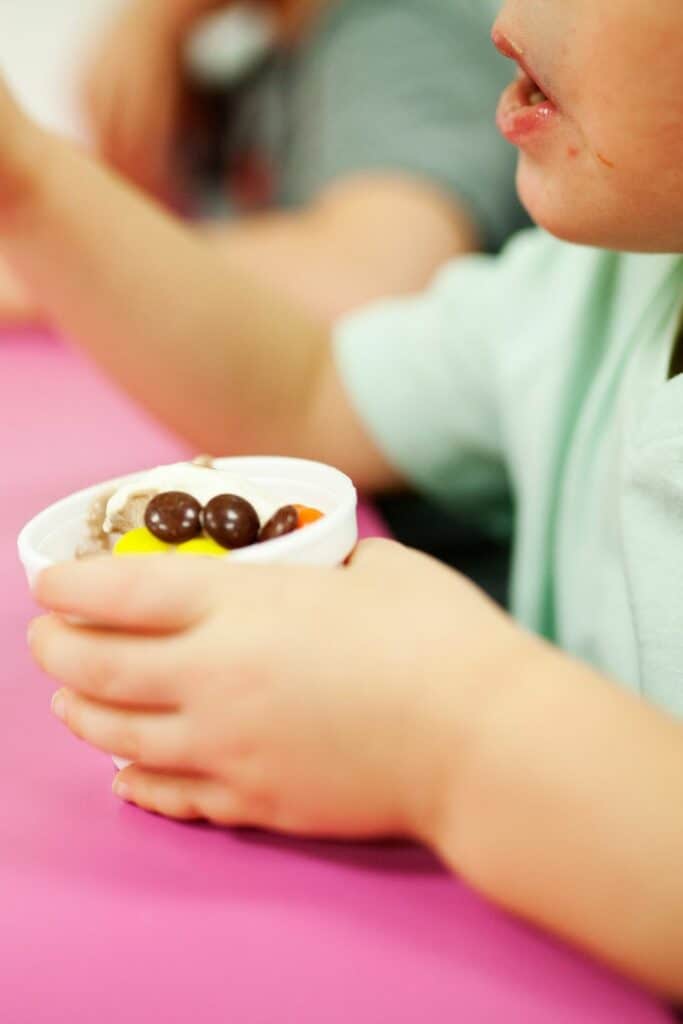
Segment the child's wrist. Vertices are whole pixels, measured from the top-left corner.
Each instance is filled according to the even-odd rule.
[[[451,739],[450,751],[445,750],[440,785],[441,795],[428,827],[420,837],[455,871],[471,878],[477,874],[473,868],[479,853],[486,857],[485,850],[479,850],[479,837],[494,831],[487,820],[496,814],[496,801],[505,799],[507,766],[516,749],[519,717],[522,708],[532,708],[537,683],[552,672],[553,649],[540,640],[509,623],[507,642],[491,644],[498,651],[490,666],[478,678],[469,699],[459,702],[457,722],[446,726]],[[479,827],[485,818],[487,823],[484,828]]]

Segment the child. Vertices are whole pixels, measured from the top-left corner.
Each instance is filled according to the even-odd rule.
[[[683,542],[683,387],[676,339],[683,292],[683,96],[683,17],[678,0],[543,0],[507,0],[493,33],[498,46],[526,69],[501,100],[500,127],[520,148],[519,189],[538,223],[575,242],[663,255],[622,255],[567,246],[539,234],[524,235],[499,259],[474,256],[445,273],[426,297],[384,304],[339,326],[333,344],[316,322],[239,271],[217,268],[200,241],[80,156],[30,125],[5,94],[0,100],[0,198],[2,239],[14,266],[69,333],[128,390],[202,449],[299,453],[338,463],[367,488],[387,488],[406,478],[476,514],[500,522],[515,496],[515,624],[454,572],[393,544],[362,544],[348,569],[338,572],[108,559],[56,567],[39,580],[37,598],[54,614],[34,623],[30,643],[41,665],[63,684],[53,709],[79,737],[138,762],[114,781],[121,797],[169,816],[256,825],[300,834],[352,837],[400,834],[421,839],[486,895],[671,996],[683,997],[683,725],[652,705],[683,711],[680,571]]]

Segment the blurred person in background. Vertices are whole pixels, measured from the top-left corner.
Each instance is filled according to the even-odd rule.
[[[498,0],[266,0],[275,25],[276,47],[231,94],[223,147],[226,185],[236,218],[207,234],[211,242],[284,287],[327,320],[378,297],[422,289],[445,260],[476,248],[497,248],[524,218],[514,190],[514,154],[499,137],[492,119],[498,96],[506,80],[505,62],[490,46],[489,35]],[[208,13],[235,6],[222,0],[129,0],[97,51],[85,81],[85,97],[99,153],[116,169],[142,187],[159,195],[172,194],[188,93],[184,56],[193,30]]]

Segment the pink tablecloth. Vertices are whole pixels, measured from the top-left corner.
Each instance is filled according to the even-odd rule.
[[[0,679],[0,1019],[7,1024],[189,1024],[451,1024],[571,1024],[664,1024],[671,1016],[650,999],[578,956],[489,907],[419,850],[394,846],[362,847],[310,844],[173,824],[122,805],[110,795],[111,765],[107,758],[78,744],[53,721],[48,710],[49,686],[29,662],[23,639],[32,607],[13,548],[21,523],[48,502],[94,480],[179,456],[179,445],[133,409],[89,368],[48,337],[0,335],[0,422],[2,426],[2,468],[0,474]],[[363,523],[366,532],[381,528],[368,509]]]

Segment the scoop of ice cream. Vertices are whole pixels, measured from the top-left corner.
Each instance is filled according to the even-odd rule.
[[[106,506],[112,492],[108,491],[97,496],[93,501],[88,511],[86,519],[86,537],[76,550],[76,558],[83,558],[110,550],[110,535],[104,534],[103,525],[106,512]]]
[[[103,553],[110,552],[122,535],[143,527],[146,508],[150,500],[154,497],[156,492],[136,493],[127,501],[126,505],[109,520],[107,518],[107,505],[114,492],[110,490],[95,498],[89,510],[86,521],[87,537],[78,547],[75,557],[80,558]]]
[[[102,527],[104,533],[122,533],[143,525],[145,509],[150,499],[157,494],[168,492],[181,492],[191,495],[203,506],[219,495],[230,494],[239,496],[251,504],[259,517],[261,524],[266,523],[278,508],[278,503],[245,479],[215,467],[190,463],[181,463],[173,465],[158,467],[130,478],[115,490],[107,502]]]
[[[105,535],[115,534],[119,535],[144,526],[145,513],[148,504],[157,494],[157,490],[146,489],[131,494],[120,508],[110,510],[109,505],[111,497],[105,506],[102,526],[102,530]]]

